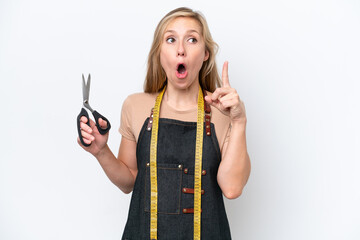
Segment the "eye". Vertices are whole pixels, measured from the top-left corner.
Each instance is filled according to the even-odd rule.
[[[195,38],[190,38],[188,41],[192,43],[196,43],[197,41],[197,39]]]
[[[168,37],[167,39],[166,37],[166,42],[171,43],[172,43],[176,40],[172,37]]]

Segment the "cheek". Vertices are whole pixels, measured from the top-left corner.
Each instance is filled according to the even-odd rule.
[[[204,59],[206,54],[205,46],[198,46],[194,48],[193,48],[191,52],[194,54],[192,54],[195,59],[196,57],[196,61],[201,61],[201,63]]]
[[[168,63],[166,56],[163,56],[165,55],[161,53],[160,56],[160,63],[163,69],[166,70]]]
[[[167,51],[162,48],[161,49],[160,54],[160,62],[163,68],[164,68],[167,62],[166,52]]]
[[[196,60],[195,63],[196,67],[200,69],[202,65],[204,60],[205,54],[203,51],[199,51],[195,54],[197,55],[194,55],[194,59]]]

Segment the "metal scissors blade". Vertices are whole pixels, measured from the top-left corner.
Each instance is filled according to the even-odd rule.
[[[91,80],[91,76],[89,73],[87,82],[85,82],[85,78],[83,73],[82,75],[82,79],[83,81],[82,83],[83,97],[84,103],[86,100],[87,102],[89,98],[90,86]]]
[[[92,112],[93,112],[93,109],[90,107],[89,102],[90,85],[91,81],[91,76],[89,73],[88,78],[86,83],[85,80],[84,74],[82,74],[82,82],[83,98],[83,105]]]

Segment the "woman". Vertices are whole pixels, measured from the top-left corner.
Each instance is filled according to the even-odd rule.
[[[250,160],[247,152],[245,131],[246,125],[245,108],[235,89],[231,88],[228,77],[228,62],[224,63],[222,74],[222,87],[217,71],[215,60],[217,45],[212,39],[205,19],[202,15],[187,8],[178,8],[168,13],[160,22],[155,31],[153,43],[149,54],[147,75],[144,86],[145,93],[130,94],[124,102],[122,110],[120,131],[122,138],[117,159],[107,145],[108,134],[100,135],[93,121],[87,127],[85,118],[81,119],[82,136],[89,147],[81,146],[96,157],[110,180],[125,193],[133,192],[127,222],[122,239],[201,239],[231,239],[229,226],[225,211],[222,194],[231,199],[239,197],[248,179],[250,172]],[[100,127],[106,128],[107,123],[103,120],[99,120]]]

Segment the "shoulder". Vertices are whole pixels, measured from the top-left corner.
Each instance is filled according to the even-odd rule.
[[[146,118],[150,116],[151,109],[153,108],[156,98],[157,94],[141,93],[135,93],[130,95],[124,100],[121,113],[121,125],[119,130],[121,134],[129,139],[136,141],[138,140],[139,133]]]
[[[152,94],[141,92],[139,93],[135,93],[128,95],[124,102],[124,104],[135,105],[141,105],[148,102],[154,103],[156,98],[157,94]]]
[[[122,111],[129,112],[134,112],[138,113],[146,111],[147,114],[147,110],[152,108],[154,105],[156,98],[157,94],[142,93],[144,92],[141,93],[134,93],[130,95],[129,94],[125,100],[124,100],[122,108]]]

